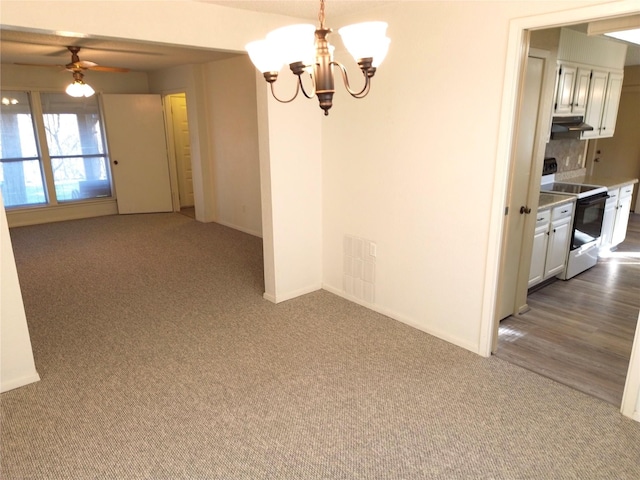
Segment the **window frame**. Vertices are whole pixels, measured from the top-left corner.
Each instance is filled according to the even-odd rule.
[[[45,199],[44,203],[18,205],[13,206],[5,205],[7,213],[25,210],[34,210],[94,203],[112,202],[116,200],[112,168],[110,158],[102,101],[100,93],[95,94],[98,118],[100,125],[99,131],[104,153],[92,154],[51,155],[47,141],[47,135],[42,104],[41,94],[55,94],[64,93],[57,90],[13,88],[7,87],[2,91],[13,91],[25,93],[29,99],[29,104],[35,136],[36,148],[40,156],[35,158],[40,161]],[[106,182],[110,191],[109,195],[85,198],[69,199],[60,200],[56,190],[55,175],[52,161],[57,158],[103,158],[107,176]]]

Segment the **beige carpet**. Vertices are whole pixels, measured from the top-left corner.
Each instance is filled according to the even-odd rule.
[[[201,224],[179,213],[107,217],[11,230],[40,382],[1,395],[1,479],[640,479],[640,424],[621,416],[615,407],[495,358],[485,359],[323,291],[277,305],[263,300],[261,240],[215,224]]]

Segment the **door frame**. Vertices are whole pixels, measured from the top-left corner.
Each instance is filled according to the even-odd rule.
[[[173,117],[170,97],[176,95],[184,95],[187,101],[187,92],[182,89],[176,91],[171,90],[162,93],[162,98],[164,114],[166,136],[167,142],[167,150],[169,161],[169,168],[172,197],[172,206],[174,212],[180,212],[179,186],[178,182],[177,161],[175,150],[175,140],[173,130]],[[194,197],[194,202],[196,201]]]
[[[520,87],[522,67],[526,59],[528,43],[526,34],[528,30],[551,28],[637,14],[637,3],[630,1],[624,1],[577,8],[558,12],[514,19],[510,23],[509,27],[501,112],[492,203],[485,281],[478,353],[488,358],[492,352],[499,323],[496,319],[497,309],[497,295],[504,223],[504,212],[511,162],[511,153],[515,136],[514,123],[516,118]],[[631,356],[624,393],[625,405],[637,405],[640,394],[637,383],[630,381],[629,373],[638,372],[640,364],[640,357],[637,353]],[[633,352],[640,350],[640,335],[636,333]],[[631,416],[628,409],[621,410],[624,415]]]

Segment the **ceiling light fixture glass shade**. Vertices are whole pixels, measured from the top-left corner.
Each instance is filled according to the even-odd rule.
[[[273,50],[269,42],[265,39],[262,40],[254,41],[245,46],[251,60],[258,70],[262,72],[279,72],[284,64],[280,52]]]
[[[389,51],[390,40],[386,35],[387,24],[383,22],[366,22],[343,27],[339,31],[345,46],[358,64],[364,78],[364,86],[360,91],[351,90],[346,69],[343,65],[333,59],[334,48],[326,38],[333,31],[324,27],[324,0],[320,0],[319,25],[317,29],[311,24],[290,25],[270,32],[265,39],[252,42],[245,47],[256,68],[263,73],[265,79],[270,85],[274,98],[283,103],[288,103],[295,99],[300,91],[309,99],[316,95],[326,116],[331,107],[334,91],[334,66],[339,69],[348,93],[355,98],[364,98],[369,92],[372,78]],[[274,91],[274,84],[278,77],[280,70],[285,63],[289,65],[291,71],[298,79],[295,93],[290,99],[284,100],[278,98]],[[309,92],[303,85],[302,76],[305,72],[309,73],[312,86]]]
[[[302,62],[306,65],[313,63],[315,56],[315,47],[314,40],[315,26],[311,24],[299,24],[283,27],[275,30],[269,33],[266,38],[270,49],[280,52],[284,64],[290,64],[298,62]]]
[[[74,72],[73,75],[74,81],[68,85],[65,91],[69,95],[73,97],[89,97],[95,94],[95,90],[91,86],[87,84],[82,80],[84,75],[80,72]]]
[[[379,64],[384,58],[389,45],[390,39],[386,37],[387,24],[384,22],[364,22],[343,27],[338,31],[345,46],[356,62],[363,58],[371,57]]]

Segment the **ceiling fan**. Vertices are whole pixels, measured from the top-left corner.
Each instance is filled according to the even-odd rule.
[[[62,68],[75,73],[81,73],[85,70],[125,73],[131,71],[127,68],[106,66],[102,66],[90,61],[80,60],[79,55],[78,56],[81,47],[75,46],[68,46],[67,48],[71,54],[71,62],[65,65],[29,64],[31,63],[17,63],[17,65],[48,67],[55,67]]]

